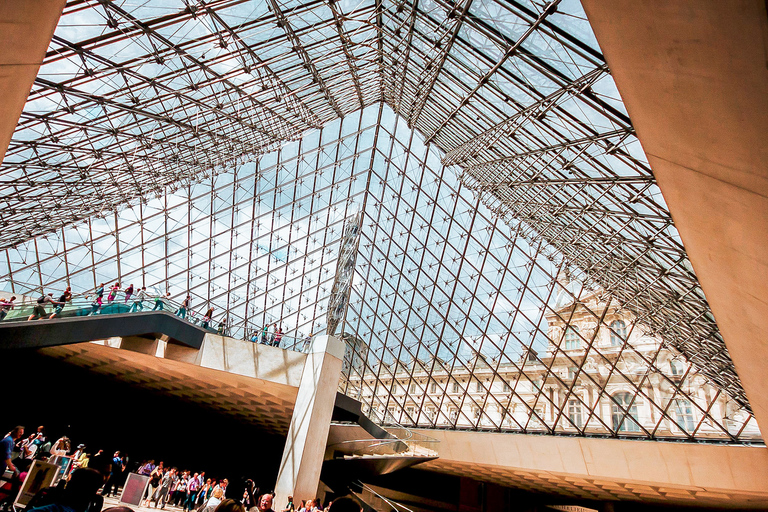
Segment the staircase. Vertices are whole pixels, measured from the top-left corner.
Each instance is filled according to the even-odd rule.
[[[392,510],[409,510],[408,508],[395,506],[393,502],[377,495],[365,485],[364,481],[438,458],[436,446],[438,441],[402,426],[365,428],[364,424],[349,421],[345,422],[335,421],[331,425],[326,458],[320,479],[337,494],[350,492],[367,505],[369,510],[388,512]]]

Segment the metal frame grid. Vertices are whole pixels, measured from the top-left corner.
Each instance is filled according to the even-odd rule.
[[[321,328],[342,224],[354,203],[365,215],[358,278],[343,332],[368,348],[361,373],[347,375],[348,391],[395,363],[388,386],[407,368],[412,373],[428,359],[430,371],[475,370],[481,349],[468,359],[459,347],[484,333],[496,335],[490,357],[514,359],[530,348],[558,345],[541,322],[552,311],[558,272],[617,301],[647,333],[683,355],[744,414],[738,426],[724,425],[698,401],[702,420],[719,434],[700,436],[701,429],[677,435],[738,441],[751,418],[746,396],[580,5],[573,1],[478,0],[448,1],[332,0],[158,0],[150,2],[71,0],[67,5],[0,170],[5,278],[15,291],[67,283],[86,289],[116,277],[191,292],[196,301],[219,304],[243,333],[271,319],[287,319],[305,334]],[[643,380],[631,384],[633,395],[657,403],[659,421],[669,416],[666,405],[645,395]],[[562,417],[535,420],[547,433],[559,432]],[[617,434],[593,413],[596,423],[579,432]],[[393,304],[416,290],[422,303]],[[418,425],[423,402],[404,420]],[[649,374],[656,374],[653,357],[643,354]],[[478,399],[466,391],[457,404]],[[517,422],[514,429],[530,431],[530,424]],[[595,333],[606,326],[598,314]],[[504,318],[496,304],[509,304]],[[393,392],[386,402],[402,405]],[[642,434],[656,439],[658,427]],[[561,412],[567,402],[551,404]]]

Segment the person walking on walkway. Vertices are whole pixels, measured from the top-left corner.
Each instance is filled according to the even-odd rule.
[[[268,344],[274,346],[274,343],[277,331],[277,324],[275,323],[270,327],[268,335]]]
[[[273,346],[278,347],[279,347],[283,336],[283,331],[281,327],[279,327],[276,332],[275,335],[274,339]]]
[[[134,292],[134,285],[130,284],[128,288],[126,288],[125,293],[125,299],[124,304],[128,305],[127,304]]]
[[[14,302],[17,297],[13,296],[7,301],[4,299],[0,301],[0,321],[2,321],[7,315],[10,310],[14,309],[15,305]]]
[[[183,302],[182,303],[179,309],[177,310],[176,315],[184,319],[186,319],[186,315],[191,303],[191,295],[187,295]]]
[[[120,283],[116,282],[111,288],[107,299],[108,303],[109,303],[113,302],[117,295],[118,291],[120,291]]]
[[[55,306],[60,303],[53,299],[53,293],[49,293],[46,295],[42,295],[37,301],[32,314],[28,317],[28,321],[38,318],[39,319],[43,319],[49,317],[45,309],[45,304],[49,303]]]
[[[105,283],[101,283],[95,290],[95,292],[96,296],[103,299],[104,292],[105,288]]]
[[[91,310],[88,314],[87,316],[90,316],[95,315],[100,313],[100,310],[103,304],[102,300],[102,296],[98,295],[97,295],[91,305]]]
[[[224,335],[224,336],[228,335],[228,328],[227,326],[228,322],[228,318],[224,317],[219,324],[217,331],[218,335]]]
[[[168,298],[169,298],[171,294],[172,293],[168,292],[164,295],[157,295],[155,298],[155,305],[152,311],[159,310],[161,311],[164,310],[165,303],[164,301]]]
[[[201,326],[202,328],[207,329],[212,319],[213,312],[215,308],[211,306],[206,312],[203,318],[203,320]]]
[[[139,311],[143,311],[143,302],[147,297],[146,287],[142,287],[138,292],[130,309],[129,312]]]
[[[63,294],[59,297],[58,303],[55,307],[53,312],[49,317],[49,319],[53,319],[55,317],[60,315],[67,302],[71,302],[72,296],[71,287],[67,287]]]

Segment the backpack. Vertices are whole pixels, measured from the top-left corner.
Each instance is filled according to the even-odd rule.
[[[45,303],[46,299],[46,295],[42,295],[38,300],[37,298],[37,304],[39,304],[41,305]]]

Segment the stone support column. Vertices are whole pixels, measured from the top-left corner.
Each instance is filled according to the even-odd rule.
[[[304,367],[282,458],[275,490],[276,494],[273,510],[281,510],[287,502],[287,497],[291,495],[297,500],[313,498],[317,492],[330,427],[330,423],[340,376],[345,347],[343,342],[336,337],[323,335],[314,338]]]

